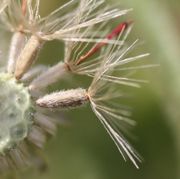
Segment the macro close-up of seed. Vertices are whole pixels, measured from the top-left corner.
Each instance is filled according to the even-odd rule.
[[[128,178],[147,178],[148,172],[152,166],[159,166],[152,156],[159,156],[159,150],[165,149],[163,156],[167,156],[168,152],[176,149],[165,147],[171,145],[163,143],[164,138],[173,138],[173,133],[168,132],[168,127],[179,126],[172,122],[170,126],[162,122],[163,117],[176,119],[178,113],[175,108],[178,104],[178,90],[172,91],[178,81],[172,80],[168,88],[163,91],[166,78],[165,71],[173,77],[175,71],[168,68],[176,68],[177,64],[172,65],[158,50],[164,48],[162,40],[156,41],[156,23],[151,22],[147,25],[142,25],[149,17],[148,10],[144,10],[144,15],[138,16],[139,10],[136,3],[122,1],[122,4],[113,0],[72,0],[60,2],[49,2],[37,0],[0,0],[0,29],[2,41],[0,47],[0,170],[2,178],[23,178],[29,173],[28,178],[81,178],[85,179]],[[171,160],[172,166],[176,166],[172,155],[169,159],[162,157],[166,162]],[[159,144],[155,153],[153,142]],[[162,167],[166,168],[164,161],[159,159],[159,163],[164,163]],[[155,179],[161,176],[161,168]],[[164,95],[170,100],[168,104],[165,99]],[[137,7],[137,15],[132,15]],[[163,37],[164,41],[171,37],[167,36]],[[98,122],[90,122],[91,117]],[[169,35],[168,29],[164,24],[164,28]],[[149,36],[146,41],[146,35],[149,31]],[[157,61],[157,54],[161,55]],[[164,57],[164,62],[160,60]],[[148,6],[145,2],[144,7]],[[161,20],[157,18],[157,22]]]

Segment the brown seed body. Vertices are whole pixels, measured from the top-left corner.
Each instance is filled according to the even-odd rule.
[[[30,68],[33,63],[34,62],[35,62],[37,54],[38,54],[39,50],[41,47],[43,42],[36,36],[32,36],[29,40],[24,48],[21,53],[17,60],[16,68],[15,71],[15,75],[16,79],[20,79],[26,71]]]
[[[24,34],[20,32],[16,32],[12,37],[11,42],[9,53],[9,56],[7,69],[8,73],[14,73],[15,68],[16,64],[16,61],[20,53],[24,46],[25,42],[25,36]]]
[[[48,108],[68,108],[77,107],[82,105],[88,102],[89,100],[87,93],[88,92],[84,89],[79,88],[77,89],[73,89],[65,91],[56,92],[49,95],[47,95],[37,100],[36,103],[38,105],[41,107]]]

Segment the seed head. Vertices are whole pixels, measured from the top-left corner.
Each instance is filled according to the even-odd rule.
[[[50,116],[43,114],[43,110],[38,110],[32,101],[32,97],[28,90],[28,87],[24,84],[17,81],[13,75],[8,73],[2,72],[0,75],[0,88],[1,92],[0,99],[1,103],[0,104],[0,111],[1,115],[0,120],[1,124],[0,137],[0,162],[5,164],[0,169],[1,170],[5,170],[9,168],[14,167],[21,168],[28,165],[31,165],[34,157],[34,153],[29,147],[25,146],[30,142],[38,147],[43,147],[43,145],[46,140],[46,136],[49,132],[49,134],[54,134],[56,127],[56,123],[54,119],[52,120]],[[29,153],[30,151],[33,153]]]
[[[121,105],[113,103],[113,99],[122,98],[125,94],[116,85],[139,87],[142,80],[130,78],[129,71],[134,71],[148,67],[148,65],[133,66],[132,63],[148,55],[144,54],[128,57],[128,53],[136,46],[137,41],[128,46],[126,40],[131,29],[131,23],[127,22],[122,22],[111,31],[106,31],[107,24],[113,19],[125,14],[130,10],[121,10],[104,6],[104,0],[72,0],[57,9],[45,17],[41,17],[39,13],[40,4],[40,0],[15,0],[1,1],[0,8],[0,23],[6,27],[6,30],[11,31],[12,35],[7,63],[0,71],[0,111],[1,115],[0,120],[1,124],[0,139],[0,169],[3,171],[10,168],[21,168],[25,166],[34,165],[34,161],[41,161],[36,148],[42,148],[46,140],[47,136],[55,134],[57,124],[59,120],[55,114],[60,109],[67,109],[85,105],[89,103],[93,111],[117,146],[125,160],[127,156],[138,168],[137,161],[140,161],[140,157],[127,141],[124,136],[127,131],[127,126],[135,125],[133,120],[129,119],[130,113]],[[61,40],[65,45],[64,60],[49,68],[43,65],[36,65],[32,66],[38,58],[38,53],[46,42],[54,39]],[[65,77],[69,72],[76,74],[86,75],[94,78],[87,89],[80,88],[55,92],[46,95],[46,87],[51,84]],[[129,72],[122,75],[116,71]],[[43,162],[35,162],[38,164]]]
[[[30,96],[27,89],[22,84],[18,84],[15,78],[14,78],[10,75],[5,73],[1,73],[0,76],[0,87],[1,91],[0,100],[1,102],[0,107],[1,119],[1,123],[0,140],[1,138],[0,145],[0,154],[3,155],[9,150],[16,145],[26,137],[28,132],[28,129],[32,122],[31,119],[31,110],[30,112],[31,107],[31,103]]]

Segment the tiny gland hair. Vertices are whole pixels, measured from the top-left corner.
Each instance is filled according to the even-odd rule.
[[[9,170],[21,169],[25,167],[33,166],[41,168],[44,163],[43,158],[39,155],[39,151],[44,145],[48,137],[55,134],[57,129],[57,125],[61,122],[61,109],[69,109],[90,104],[93,111],[116,145],[125,160],[130,159],[134,165],[138,168],[138,164],[141,160],[140,157],[127,141],[124,136],[128,133],[127,126],[134,126],[135,122],[129,118],[131,113],[123,106],[118,103],[125,95],[123,89],[124,86],[131,87],[140,87],[140,84],[147,81],[132,78],[131,75],[139,69],[145,69],[154,66],[147,64],[139,64],[143,58],[149,55],[148,53],[132,56],[128,55],[137,45],[138,39],[129,45],[127,42],[127,38],[132,28],[132,21],[123,21],[110,31],[108,25],[114,19],[118,18],[128,13],[132,9],[122,10],[107,6],[104,0],[71,0],[58,8],[45,17],[41,17],[39,12],[40,6],[40,0],[0,0],[0,26],[11,35],[11,41],[9,45],[9,52],[7,59],[1,59],[2,63],[0,71],[0,115],[1,128],[0,133],[0,173]],[[51,67],[36,64],[39,52],[45,43],[53,40],[60,40],[64,45],[64,59]],[[57,89],[55,92],[47,93],[47,87],[65,78],[70,73],[74,75],[78,74],[88,76],[92,78],[92,82],[87,89],[82,88],[63,90]],[[121,85],[122,89],[117,86]]]

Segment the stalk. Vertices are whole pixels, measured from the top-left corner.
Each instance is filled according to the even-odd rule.
[[[66,64],[62,62],[61,62],[56,65],[52,67],[50,67],[47,71],[43,73],[33,80],[31,84],[30,85],[30,90],[39,90],[48,86],[54,83],[63,78],[65,74],[69,71]]]

